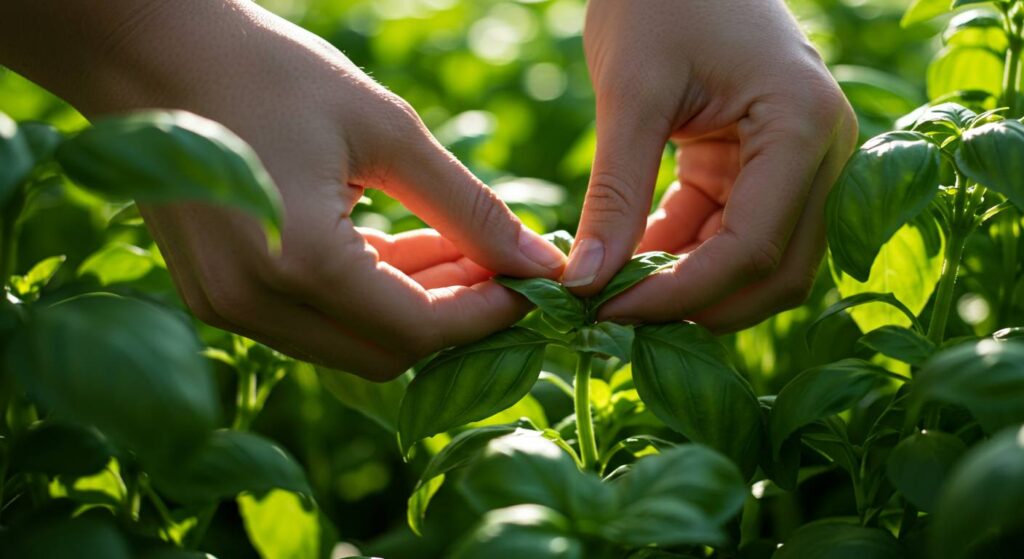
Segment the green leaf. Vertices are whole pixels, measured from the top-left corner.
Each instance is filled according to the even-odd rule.
[[[587,320],[583,302],[559,283],[545,278],[520,279],[505,277],[495,277],[496,282],[523,295],[543,312],[546,318],[562,331],[567,331],[583,324]]]
[[[978,556],[971,553],[972,545],[994,536],[1019,534],[1020,527],[1024,525],[1024,463],[1024,427],[1016,426],[1002,432],[992,439],[973,448],[953,469],[938,499],[931,531],[933,557],[940,559],[959,559]]]
[[[977,113],[959,104],[949,102],[927,107],[918,114],[910,127],[914,131],[924,133],[956,134],[968,127],[971,121],[977,117]]]
[[[113,440],[143,454],[171,455],[199,444],[218,422],[219,408],[209,365],[200,354],[201,347],[194,333],[184,320],[152,304],[108,294],[88,294],[34,312],[24,328],[16,334],[7,355],[8,367],[34,400],[46,409],[84,424],[93,424]]]
[[[150,465],[150,472],[157,487],[182,504],[204,504],[235,497],[244,492],[261,495],[273,489],[280,489],[308,496],[312,494],[301,466],[286,452],[274,443],[256,435],[232,430],[218,430],[211,435],[204,445],[191,454],[173,462]]]
[[[11,280],[11,284],[15,292],[19,297],[28,298],[39,293],[52,279],[66,260],[65,255],[60,255],[47,258],[39,262],[27,273],[23,276],[12,276]]]
[[[968,409],[987,432],[992,433],[1008,426],[1024,422],[1024,354],[1024,343],[1012,341],[1000,342],[989,339],[959,345],[937,354],[923,366],[912,386],[912,395],[911,417],[915,417],[926,401],[938,401],[959,405]]]
[[[903,559],[907,555],[901,544],[888,532],[882,529],[865,527],[835,519],[824,519],[805,525],[789,536],[772,557],[776,559]]]
[[[910,502],[925,512],[934,512],[934,506],[940,490],[957,460],[967,451],[967,447],[958,437],[937,431],[920,431],[901,441],[892,451],[887,461],[886,470],[890,481]]]
[[[278,239],[282,217],[282,204],[276,187],[251,147],[224,126],[199,116],[182,111],[149,111],[100,119],[91,127],[63,143],[56,151],[56,158],[71,178],[86,187],[104,195],[157,203],[192,200],[240,208],[260,218],[272,241]]]
[[[419,479],[408,501],[407,518],[410,527],[417,536],[421,534],[426,511],[433,496],[443,483],[446,475],[452,471],[464,467],[477,457],[491,440],[514,433],[522,434],[533,427],[528,422],[519,422],[515,424],[487,426],[465,431],[456,436],[438,453],[430,461]]]
[[[387,383],[376,383],[348,373],[317,367],[317,373],[322,385],[336,398],[346,406],[360,413],[375,422],[388,431],[394,433],[398,431],[398,415],[399,407],[412,376],[406,373]]]
[[[764,440],[764,431],[760,406],[752,388],[731,363],[727,350],[707,330],[693,323],[678,323],[669,325],[643,326],[637,329],[633,350],[633,380],[639,395],[649,409],[668,426],[693,441],[705,444],[733,459],[747,477],[752,475]]]
[[[241,517],[250,541],[263,558],[319,559],[330,550],[320,551],[321,528],[317,510],[308,506],[303,497],[286,491],[272,490],[261,498],[246,494],[240,496],[237,500]]]
[[[884,326],[863,336],[858,343],[876,352],[915,366],[921,366],[936,350],[935,344],[921,334],[914,330],[897,326]]]
[[[427,364],[411,381],[402,400],[399,415],[399,444],[406,455],[414,443],[422,439],[468,423],[486,418],[513,405],[529,392],[540,374],[545,349],[549,341],[544,337],[530,330],[514,327],[475,343],[441,353]]]
[[[589,307],[592,312],[617,295],[627,290],[649,276],[672,267],[679,260],[679,256],[663,252],[649,252],[635,256],[614,276],[600,293],[589,300]]]
[[[30,174],[35,164],[30,147],[24,134],[15,122],[2,112],[0,112],[0,207],[2,207],[17,188]]]
[[[63,140],[63,135],[54,127],[48,124],[39,122],[24,122],[19,125],[34,159],[36,165],[47,162],[51,158],[59,145]]]
[[[602,322],[596,325],[583,327],[576,331],[572,344],[573,349],[578,352],[599,354],[612,357],[616,357],[625,362],[630,360],[634,337],[634,327],[608,322]]]
[[[698,544],[717,545],[725,542],[724,525],[739,512],[749,492],[739,471],[727,458],[710,449],[699,445],[687,444],[666,450],[660,454],[640,459],[629,472],[614,481],[620,504],[618,514],[605,525],[605,534],[608,539],[630,546]]]
[[[154,257],[148,250],[122,242],[115,242],[102,248],[88,257],[80,266],[78,270],[79,277],[89,274],[97,277],[101,285],[106,286],[111,284],[131,282],[140,279],[150,272],[155,264]]]
[[[133,557],[126,539],[118,530],[112,518],[105,514],[88,514],[73,518],[62,517],[47,511],[30,520],[26,525],[19,525],[13,530],[7,529],[0,540],[0,548],[4,553],[4,557],[51,559],[75,557],[86,559],[129,559]]]
[[[956,161],[962,172],[969,178],[1005,196],[1020,209],[1024,209],[1024,124],[1014,120],[1005,120],[983,125],[969,130],[964,134],[962,143],[956,153]]]
[[[563,516],[546,507],[527,504],[492,511],[487,514],[478,528],[456,546],[451,559],[535,559],[583,559],[585,555],[583,545],[571,535],[569,523]]]
[[[57,420],[44,420],[34,424],[25,432],[16,437],[10,451],[9,474],[24,472],[37,472],[53,476],[63,475],[76,477],[90,475],[102,471],[114,454],[114,450],[102,435],[95,429]]]
[[[846,297],[828,307],[807,327],[806,334],[808,345],[813,347],[818,329],[824,321],[842,312],[855,307],[872,303],[883,303],[896,309],[906,317],[919,332],[923,330],[914,313],[909,310],[904,304],[891,293],[864,292]]]
[[[485,449],[467,468],[459,486],[460,490],[470,504],[479,511],[493,510],[521,504],[538,504],[559,512],[579,526],[590,526],[596,531],[614,511],[615,499],[611,488],[601,483],[596,476],[588,472],[580,472],[574,460],[553,442],[547,439],[540,433],[525,431],[490,440]]]
[[[1002,19],[994,12],[984,9],[978,9],[961,13],[952,18],[943,33],[943,42],[947,45],[987,48],[996,52],[1002,52],[1006,50],[1009,42],[1004,28]]]
[[[901,27],[906,27],[929,20],[933,18],[948,12],[950,8],[949,0],[914,0],[903,16],[900,23]]]
[[[830,263],[838,291],[843,298],[863,293],[890,293],[910,311],[909,315],[905,311],[890,304],[869,303],[850,308],[850,315],[862,332],[868,332],[886,325],[912,326],[917,329],[916,321],[909,317],[921,313],[928,303],[941,274],[943,259],[943,239],[933,218],[923,213],[914,223],[902,227],[882,248],[872,267],[868,281],[864,284],[836,269],[835,261]]]
[[[922,212],[927,207],[938,191],[941,160],[940,149],[924,135],[914,132],[890,132],[872,139],[853,155],[829,195],[826,210],[828,240],[834,262],[839,268],[862,282],[868,281],[871,267],[881,248],[902,226]]]
[[[865,361],[854,359],[846,359],[841,361],[806,370],[785,385],[776,398],[770,416],[769,424],[774,458],[778,458],[785,441],[799,429],[815,421],[835,415],[855,405],[877,386],[886,373],[884,369]]]
[[[570,254],[574,241],[573,236],[565,230],[560,230],[543,235],[543,238],[553,244],[558,248],[566,255]]]
[[[927,71],[927,90],[929,99],[936,100],[953,93],[969,90],[985,91],[995,96],[1001,95],[1004,64],[1001,54],[987,48],[952,45],[943,49],[936,55]]]

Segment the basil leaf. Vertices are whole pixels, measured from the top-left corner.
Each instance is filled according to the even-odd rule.
[[[949,0],[914,0],[903,16],[900,23],[901,27],[907,27],[914,24],[923,22],[948,12],[950,8],[950,4]]]
[[[865,361],[854,359],[846,359],[841,361],[806,370],[798,375],[783,387],[776,398],[772,407],[769,424],[774,459],[778,459],[784,443],[799,429],[815,421],[832,416],[852,407],[877,386],[886,373],[884,369]]]
[[[199,341],[185,320],[149,303],[107,294],[88,294],[34,312],[9,346],[7,357],[8,367],[35,402],[51,411],[79,423],[94,425],[114,441],[147,456],[169,456],[200,444],[218,422],[219,406],[209,365],[201,355]]]
[[[413,490],[407,504],[407,522],[414,533],[421,536],[423,523],[428,506],[433,496],[443,483],[447,474],[468,464],[477,457],[491,440],[520,431],[531,432],[536,430],[529,421],[520,421],[514,424],[487,426],[464,431],[456,436],[439,452],[431,459]]]
[[[545,278],[520,279],[505,277],[496,277],[496,282],[523,295],[534,304],[543,312],[546,319],[562,332],[582,325],[587,320],[583,302],[559,283]]]
[[[907,555],[901,544],[888,532],[882,529],[865,527],[842,520],[834,519],[826,519],[806,524],[798,529],[786,539],[773,556],[773,559],[903,559]]]
[[[524,559],[583,559],[585,555],[582,543],[571,535],[570,523],[565,517],[546,507],[529,504],[525,504],[489,512],[484,518],[480,526],[465,539],[456,546],[451,559]]]
[[[517,435],[507,435],[490,441],[482,454],[467,468],[459,486],[462,493],[473,507],[482,512],[522,504],[538,504],[559,512],[583,529],[590,526],[593,531],[600,533],[601,527],[615,512],[615,497],[611,487],[604,484],[592,473],[579,471],[575,461],[564,451],[540,433],[525,432]]]
[[[959,345],[937,354],[923,366],[912,385],[910,415],[915,419],[926,401],[939,401],[963,406],[969,410],[985,431],[992,433],[1008,426],[1024,422],[1024,360],[1024,343],[1013,341],[1002,342],[990,339]]]
[[[966,176],[984,186],[1002,194],[1020,209],[1024,209],[1024,139],[1024,124],[1014,120],[1006,120],[979,126],[964,133],[962,143],[956,153],[956,160],[959,167]]]
[[[578,352],[595,353],[618,358],[624,362],[630,360],[634,337],[634,330],[632,326],[622,325],[610,322],[602,322],[596,325],[583,327],[576,331],[572,344],[573,349]]]
[[[977,114],[973,111],[956,103],[949,102],[927,107],[918,116],[910,129],[923,133],[956,134],[967,127]]]
[[[1004,71],[1004,63],[1003,56],[987,47],[961,46],[954,44],[943,49],[936,54],[928,68],[926,86],[929,99],[939,99],[949,95],[957,95],[963,91],[983,91],[997,97],[1002,91],[1002,83]]]
[[[760,405],[751,387],[730,362],[728,351],[707,330],[693,323],[669,324],[637,328],[633,351],[633,380],[640,397],[651,411],[668,426],[693,441],[705,444],[734,460],[746,476],[753,474],[764,437],[764,430]]]
[[[933,557],[941,559],[958,559],[980,556],[972,553],[972,545],[992,536],[1017,534],[1024,521],[1024,462],[1024,427],[1014,426],[975,447],[956,464],[938,498],[931,529]]]
[[[24,133],[17,124],[4,113],[0,111],[0,208],[4,205],[7,200],[30,174],[35,164],[31,150]]]
[[[63,140],[63,135],[55,128],[49,124],[38,122],[25,122],[20,124],[20,128],[23,134],[33,156],[34,162],[37,165],[44,163],[51,159],[57,148]]]
[[[892,293],[884,293],[868,292],[866,293],[859,293],[845,298],[831,305],[824,311],[808,326],[805,334],[808,346],[813,347],[817,332],[822,323],[826,320],[848,309],[858,306],[876,302],[886,304],[898,310],[911,321],[916,330],[920,332],[922,328],[916,316],[900,301]]]
[[[175,461],[164,461],[149,465],[149,471],[156,486],[178,502],[186,504],[212,503],[222,499],[233,498],[244,492],[260,495],[273,489],[282,489],[310,497],[311,491],[302,468],[288,453],[272,442],[253,434],[230,430],[218,430],[213,433],[205,443],[194,452]]]
[[[944,483],[954,465],[967,450],[966,445],[958,437],[937,431],[928,430],[916,433],[901,441],[892,451],[887,461],[886,468],[889,480],[908,500],[921,510],[930,513],[934,511],[935,502]]]
[[[236,207],[259,217],[273,242],[278,238],[282,219],[282,204],[276,187],[251,147],[224,126],[199,116],[181,111],[148,111],[97,120],[94,125],[65,142],[57,149],[56,158],[70,177],[82,185],[103,195],[156,203],[191,200]]]
[[[827,235],[834,262],[842,270],[863,283],[868,280],[872,264],[882,246],[906,223],[922,212],[938,192],[941,158],[939,148],[924,135],[914,132],[891,132],[873,138],[853,155],[828,197],[826,209]]]
[[[321,383],[329,392],[343,404],[375,422],[387,431],[394,433],[398,431],[398,414],[401,402],[412,375],[407,372],[391,381],[384,383],[373,382],[351,374],[339,371],[317,367],[317,373]]]
[[[330,547],[321,549],[325,544],[333,547],[333,542],[323,542],[321,520],[317,509],[309,504],[308,500],[301,496],[290,492],[279,490],[273,490],[260,497],[249,494],[240,495],[237,500],[238,509],[250,542],[262,557],[273,558],[308,559],[321,559],[330,555]]]
[[[600,293],[589,300],[590,309],[594,311],[609,300],[632,287],[644,279],[658,272],[671,268],[679,259],[677,255],[661,252],[648,252],[633,257],[610,281]]]
[[[398,421],[399,445],[405,455],[414,443],[422,439],[461,425],[484,419],[513,405],[528,393],[539,376],[548,339],[530,330],[513,327],[481,341],[441,353],[427,364],[411,381],[401,402]]]
[[[567,257],[571,251],[574,241],[573,236],[565,230],[560,230],[543,235],[544,239],[550,242],[560,249]]]
[[[916,331],[898,326],[884,326],[861,337],[858,343],[870,349],[879,353],[915,366],[920,366],[937,350],[934,343]]]
[[[621,504],[617,514],[604,526],[607,539],[630,546],[698,544],[715,545],[725,542],[723,526],[739,512],[748,494],[748,490],[740,473],[732,462],[715,451],[699,445],[688,444],[665,450],[657,455],[640,459],[632,468],[613,483]]]
[[[104,437],[96,429],[58,420],[44,420],[31,425],[27,430],[16,437],[10,451],[9,475],[24,472],[38,472],[53,476],[61,475],[77,477],[94,474],[103,470],[114,454],[114,450]]]

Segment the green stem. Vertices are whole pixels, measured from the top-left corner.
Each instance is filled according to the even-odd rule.
[[[242,367],[239,371],[238,390],[236,400],[236,411],[232,427],[232,429],[240,431],[248,431],[250,427],[255,415],[258,397],[257,385],[258,381],[256,372],[247,367]]]
[[[597,467],[598,461],[596,443],[590,405],[589,383],[591,371],[592,353],[579,353],[579,357],[574,382],[574,398],[577,432],[582,463],[585,470],[593,470]]]
[[[1021,30],[1016,28],[1007,8],[1003,7],[1002,10],[1005,23],[1004,27],[1009,41],[1006,58],[1003,86],[1003,97],[1000,104],[1009,108],[1010,117],[1020,117],[1020,113],[1018,84],[1020,76],[1021,55],[1024,48],[1024,40],[1021,35]]]
[[[956,194],[952,221],[949,225],[950,234],[947,243],[945,256],[942,271],[935,298],[935,302],[928,330],[928,338],[937,345],[943,342],[948,320],[952,307],[955,284],[966,239],[974,222],[973,216],[968,216],[969,210],[967,200],[967,181],[958,170],[956,184]]]
[[[0,214],[0,290],[4,289],[14,271],[16,261],[17,239],[17,222],[24,205],[24,190],[20,187],[7,202],[7,206]]]

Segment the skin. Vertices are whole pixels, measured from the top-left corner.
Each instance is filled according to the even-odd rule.
[[[103,2],[36,0],[4,3],[0,10],[0,61],[61,96],[89,118],[147,107],[181,108],[221,122],[252,145],[275,180],[284,200],[285,216],[280,255],[269,254],[264,237],[254,220],[237,212],[198,204],[147,205],[140,210],[165,258],[183,300],[202,321],[261,341],[296,357],[383,381],[396,377],[416,361],[444,347],[471,342],[515,323],[529,308],[523,299],[489,280],[494,272],[520,277],[559,277],[565,262],[561,251],[526,229],[491,191],[437,143],[408,104],[373,81],[336,49],[315,36],[246,1],[110,0]],[[436,229],[391,236],[354,227],[349,215],[365,188],[377,188],[396,198]]]
[[[598,148],[577,239],[568,267],[558,250],[524,228],[500,201],[432,138],[408,104],[373,81],[328,43],[246,1],[107,0],[100,5],[86,1],[22,0],[0,4],[0,61],[66,99],[89,118],[147,107],[182,108],[221,122],[254,146],[281,191],[286,211],[281,255],[270,255],[256,223],[239,213],[197,204],[146,206],[141,209],[186,304],[202,321],[261,341],[294,356],[378,380],[392,379],[415,361],[443,347],[474,341],[517,321],[528,308],[522,299],[488,280],[494,272],[521,277],[559,277],[579,295],[596,294],[636,250],[665,250],[685,255],[673,270],[654,276],[604,306],[600,318],[629,322],[661,322],[692,318],[718,331],[739,329],[805,300],[824,249],[823,206],[827,191],[854,147],[857,127],[848,103],[780,0],[643,0],[590,0],[583,42],[596,94]],[[392,237],[355,227],[348,216],[365,188],[377,188],[397,198],[435,229]],[[648,217],[659,160],[668,141],[678,144],[678,181]]]
[[[666,322],[690,318],[716,331],[738,330],[805,301],[825,248],[824,207],[827,193],[857,143],[856,120],[841,91],[781,0],[644,0],[642,10],[635,1],[590,0],[583,40],[596,96],[597,150],[579,231],[562,281],[579,295],[596,294],[635,251],[662,250],[684,255],[673,269],[653,276],[604,306],[599,318],[624,322]],[[668,141],[677,144],[677,181],[652,215],[648,215],[661,155]]]

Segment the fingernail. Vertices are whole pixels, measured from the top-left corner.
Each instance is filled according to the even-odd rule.
[[[559,269],[564,265],[565,257],[559,249],[546,241],[538,235],[524,227],[520,233],[518,241],[519,248],[522,254],[532,261],[546,268],[553,270]]]
[[[571,252],[569,261],[562,279],[563,285],[567,287],[579,287],[588,285],[594,281],[602,263],[604,255],[604,245],[599,239],[582,239]]]

